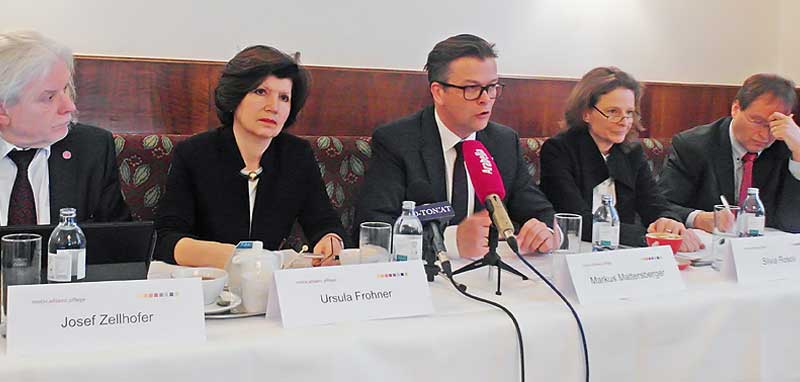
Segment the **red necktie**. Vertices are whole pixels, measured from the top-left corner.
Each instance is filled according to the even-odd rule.
[[[17,174],[13,185],[9,202],[8,217],[8,225],[33,225],[37,224],[37,218],[33,191],[28,176],[28,168],[37,150],[32,148],[31,150],[14,150],[8,153],[8,157],[17,165]]]
[[[751,153],[747,152],[742,158],[743,166],[743,174],[739,194],[738,204],[741,205],[744,201],[747,195],[747,189],[752,187],[752,174],[754,161],[758,155],[755,153]]]

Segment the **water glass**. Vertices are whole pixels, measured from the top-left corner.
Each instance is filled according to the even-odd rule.
[[[714,229],[712,235],[712,267],[716,270],[720,270],[721,265],[725,252],[731,250],[728,243],[729,239],[738,237],[737,232],[738,217],[740,210],[740,206],[734,206],[714,205]]]
[[[2,287],[2,304],[3,312],[7,313],[7,286],[41,284],[41,245],[42,237],[37,234],[9,234],[0,238],[0,251],[2,270],[0,276]]]
[[[392,231],[392,227],[389,223],[379,222],[365,222],[360,225],[359,247],[360,253],[360,264],[386,262],[390,261],[390,254]]]
[[[560,235],[561,241],[555,251],[556,253],[575,254],[579,253],[580,251],[582,232],[582,219],[581,215],[568,213],[556,213],[554,216],[554,221],[553,228],[557,235]]]

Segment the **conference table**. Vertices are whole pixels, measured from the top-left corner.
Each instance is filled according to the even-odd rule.
[[[520,381],[520,362],[516,335],[510,318],[496,308],[468,299],[457,292],[448,281],[438,276],[430,285],[435,313],[429,316],[344,323],[284,330],[278,321],[261,317],[206,321],[207,342],[198,346],[170,343],[134,348],[122,344],[115,350],[89,353],[45,354],[35,357],[13,357],[5,355],[5,339],[0,339],[0,381],[266,381],[409,381]],[[600,305],[574,305],[585,327],[592,381],[800,381],[800,331],[795,329],[800,320],[800,282],[785,280],[745,286],[724,279],[710,267],[690,268],[680,272],[687,290],[657,297],[624,300]],[[525,349],[526,380],[531,381],[584,381],[583,355],[576,323],[566,306],[544,283],[515,258],[504,257],[509,264],[532,278],[526,282],[504,271],[502,278],[502,296],[495,296],[496,274],[485,267],[456,277],[476,295],[499,302],[511,310],[520,322]],[[553,256],[541,255],[529,258],[545,275],[550,275]],[[155,262],[151,264],[149,278],[168,277],[171,265]],[[458,266],[467,261],[455,260]]]

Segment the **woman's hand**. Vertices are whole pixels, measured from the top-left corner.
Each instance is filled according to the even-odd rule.
[[[325,257],[321,259],[312,259],[312,266],[323,266],[338,265],[336,258],[343,248],[343,243],[341,238],[335,233],[329,233],[321,238],[316,244],[313,249],[313,253],[324,255]]]
[[[682,252],[695,252],[701,249],[705,248],[699,237],[688,229],[681,223],[672,219],[666,218],[659,218],[648,227],[647,232],[650,233],[670,233],[682,236],[682,242],[679,251]]]

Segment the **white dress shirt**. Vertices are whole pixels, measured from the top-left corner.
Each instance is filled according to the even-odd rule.
[[[442,144],[442,150],[445,162],[445,176],[447,197],[448,201],[452,203],[452,187],[455,162],[457,154],[455,147],[458,142],[469,140],[475,140],[476,135],[474,132],[463,140],[446,127],[440,118],[437,111],[434,108],[434,114]],[[450,225],[445,228],[443,236],[444,241],[449,253],[455,255],[457,252],[457,225]],[[474,189],[468,171],[466,171],[467,179],[468,195],[471,195],[467,199],[467,216],[471,215],[474,211]]]
[[[617,197],[616,199],[615,183],[613,179],[609,177],[605,180],[593,188],[592,199],[592,214],[596,211],[602,203],[602,195],[605,194],[611,195],[612,199],[612,205],[615,206]],[[607,161],[609,155],[603,155],[604,160]]]
[[[28,176],[33,192],[36,207],[37,221],[38,224],[50,224],[49,172],[48,161],[51,151],[51,146],[47,146],[38,150],[31,162],[28,171]],[[6,226],[8,223],[8,216],[10,199],[13,186],[17,173],[17,167],[7,155],[13,150],[22,150],[23,148],[18,147],[6,141],[0,136],[0,226]]]
[[[447,197],[448,201],[452,203],[452,186],[455,162],[457,155],[457,151],[455,147],[459,142],[471,140],[475,140],[476,134],[474,132],[467,137],[462,139],[454,133],[443,123],[435,109],[434,113],[442,145],[442,150],[445,162],[445,168],[446,172],[445,177],[446,183]],[[467,197],[467,210],[466,217],[474,212],[474,197]],[[468,170],[466,174],[467,178],[468,195],[473,196],[475,193]]]
[[[732,151],[732,158],[734,166],[734,202],[737,206],[742,202],[738,200],[743,174],[743,164],[742,157],[748,152],[746,148],[739,143],[734,136],[732,122],[729,126],[729,135]],[[789,171],[795,179],[800,180],[800,163],[790,158],[788,166]],[[688,215],[686,223],[687,228],[694,228],[694,220],[697,214],[704,211],[699,210],[695,210]],[[755,153],[760,157],[761,151]]]

